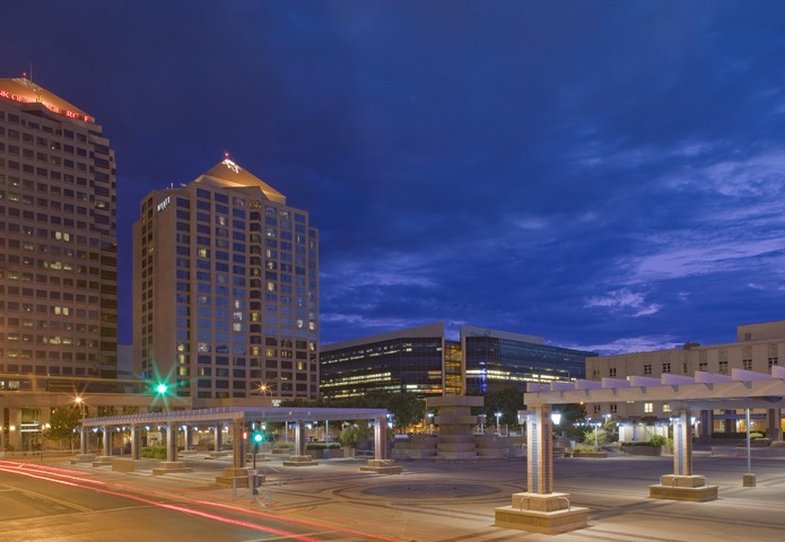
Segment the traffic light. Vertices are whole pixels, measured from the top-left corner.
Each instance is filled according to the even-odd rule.
[[[265,441],[265,435],[263,431],[259,430],[254,430],[251,436],[251,440],[253,444],[258,445]]]

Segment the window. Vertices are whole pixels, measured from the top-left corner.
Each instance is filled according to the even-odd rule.
[[[650,364],[645,364],[643,367],[643,374],[646,375],[651,375],[652,373],[652,365]]]
[[[609,376],[612,377],[616,377],[617,373],[617,369],[615,368],[609,368]]]
[[[614,404],[610,404],[609,407],[610,413],[615,414],[618,412],[617,404],[613,403]]]
[[[707,371],[708,363],[706,362],[699,362],[698,369],[699,367],[699,371]]]
[[[770,368],[774,366],[778,365],[778,357],[769,357],[768,360],[768,367]]]
[[[653,413],[653,403],[649,402],[645,402],[644,405],[644,413],[648,413],[647,414]]]
[[[743,369],[746,370],[752,370],[752,360],[750,359],[745,359],[743,360],[742,361]]]
[[[664,413],[671,412],[671,407],[669,403],[664,403],[663,406],[663,411]]]
[[[728,374],[728,361],[719,361],[719,374]]]
[[[671,371],[671,363],[669,362],[665,362],[662,366],[662,373],[670,373]]]

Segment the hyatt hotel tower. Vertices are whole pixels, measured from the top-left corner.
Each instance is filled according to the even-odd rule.
[[[175,385],[175,394],[191,398],[194,407],[241,403],[262,394],[278,399],[318,397],[318,231],[310,226],[308,212],[288,206],[284,195],[227,158],[187,185],[152,192],[142,200],[140,218],[134,226],[134,368],[147,378],[163,378]]]
[[[115,378],[117,371],[116,227],[115,222],[116,189],[114,152],[93,117],[26,78],[0,78],[0,389],[24,389],[29,379],[20,375],[63,377],[64,382],[95,378]],[[63,391],[73,391],[74,385],[69,383]]]

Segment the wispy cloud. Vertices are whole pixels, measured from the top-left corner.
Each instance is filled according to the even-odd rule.
[[[678,348],[682,346],[682,342],[677,341],[675,337],[666,335],[667,336],[645,336],[620,338],[606,343],[590,344],[570,345],[571,348],[596,352],[602,355],[610,355],[637,352],[644,352],[657,350]]]
[[[630,312],[631,317],[636,317],[645,316],[657,313],[662,307],[660,304],[647,302],[643,294],[637,293],[625,288],[620,290],[614,291],[604,296],[593,297],[587,300],[585,304],[586,307],[605,307],[613,309],[621,309]]]

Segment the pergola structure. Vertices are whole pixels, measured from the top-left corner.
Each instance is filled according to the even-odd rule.
[[[694,474],[692,460],[692,414],[698,414],[711,431],[710,412],[715,409],[746,409],[763,408],[768,410],[770,419],[779,420],[779,409],[785,406],[785,367],[773,366],[770,374],[732,368],[730,376],[699,371],[692,376],[664,373],[659,377],[631,376],[626,379],[579,380],[572,382],[553,382],[549,384],[528,384],[523,400],[530,410],[525,412],[527,427],[527,492],[513,494],[511,506],[496,509],[496,525],[548,533],[564,532],[586,526],[588,509],[570,506],[569,494],[555,492],[553,480],[552,426],[550,415],[553,405],[581,403],[632,402],[666,402],[671,406],[674,439],[673,474],[662,476],[659,484],[650,485],[650,497],[703,502],[717,498],[717,486],[707,485],[705,477]]]
[[[142,431],[162,430],[165,434],[166,459],[157,473],[184,471],[186,467],[183,462],[177,460],[177,435],[181,427],[187,433],[194,424],[207,424],[215,427],[215,450],[220,451],[223,426],[228,426],[232,440],[233,465],[229,470],[238,477],[245,475],[246,457],[244,435],[251,423],[285,422],[294,426],[294,450],[287,460],[294,465],[311,465],[315,464],[305,452],[304,424],[309,421],[341,421],[368,420],[373,422],[374,432],[374,457],[363,470],[370,470],[378,472],[400,472],[400,467],[393,466],[392,461],[386,458],[387,442],[387,411],[381,409],[323,408],[303,408],[234,406],[217,408],[142,413],[83,419],[80,436],[80,459],[93,458],[88,452],[88,432],[98,427],[103,433],[103,454],[98,463],[110,463],[112,459],[111,434],[118,431],[130,431],[131,460],[140,460]]]

